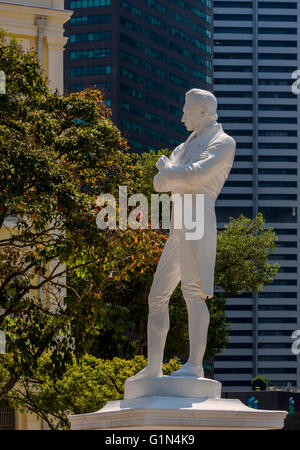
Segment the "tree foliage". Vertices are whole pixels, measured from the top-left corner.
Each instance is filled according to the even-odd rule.
[[[69,428],[70,424],[67,416],[73,414],[82,414],[99,410],[109,401],[122,399],[124,394],[124,384],[127,378],[134,375],[146,366],[146,358],[140,355],[128,360],[121,359],[116,357],[109,361],[86,354],[78,360],[73,356],[72,362],[68,364],[66,370],[60,379],[50,377],[48,367],[51,362],[51,357],[48,351],[39,359],[33,388],[30,380],[23,380],[18,386],[13,389],[8,397],[8,402],[20,410],[33,412],[46,421],[51,429]],[[163,371],[166,376],[179,368],[180,364],[176,358],[163,365]]]
[[[269,382],[267,378],[263,376],[260,375],[255,377],[251,380],[251,384],[252,390],[257,390],[257,389],[261,390],[265,390],[268,388]]]

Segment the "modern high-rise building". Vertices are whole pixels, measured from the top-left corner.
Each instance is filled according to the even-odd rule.
[[[219,227],[228,222],[229,216],[237,217],[242,213],[248,217],[254,217],[258,212],[262,212],[268,226],[273,227],[278,236],[278,248],[269,260],[280,263],[281,268],[274,282],[265,286],[261,295],[245,295],[241,297],[228,299],[226,313],[232,325],[230,341],[226,350],[215,359],[215,378],[222,382],[224,390],[249,389],[249,381],[253,376],[264,375],[272,386],[300,388],[300,357],[292,352],[292,332],[300,328],[299,283],[299,222],[298,218],[299,188],[299,124],[300,96],[293,93],[291,88],[295,80],[291,78],[292,73],[300,67],[300,4],[295,0],[279,1],[275,0],[255,1],[236,0],[232,1],[214,0],[214,92],[219,101],[219,118],[226,132],[237,140],[237,151],[234,166],[217,203]]]
[[[187,135],[184,125],[180,123],[185,92],[194,87],[212,90],[213,73],[212,66],[213,43],[212,36],[212,0],[119,0],[66,0],[65,7],[75,12],[65,28],[65,35],[69,37],[65,53],[65,88],[68,93],[78,91],[87,86],[94,86],[105,90],[107,101],[112,110],[112,118],[127,138],[131,149],[138,152],[162,148],[173,148],[185,139]]]

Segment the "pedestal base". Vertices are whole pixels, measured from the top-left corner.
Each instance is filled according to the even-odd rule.
[[[246,430],[279,429],[283,427],[287,411],[258,410],[247,407],[239,399],[220,399],[221,384],[215,380],[193,377],[160,377],[125,382],[125,396],[124,400],[108,402],[100,411],[93,413],[69,416],[71,424],[71,429],[76,430],[82,429],[98,430],[102,429],[111,430],[176,430],[185,429],[194,430],[223,429]]]

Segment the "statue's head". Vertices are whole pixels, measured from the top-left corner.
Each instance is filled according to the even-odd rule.
[[[211,92],[204,90],[194,88],[189,91],[185,94],[185,103],[183,109],[183,116],[181,120],[185,125],[188,131],[192,131],[194,130],[201,131],[205,128],[211,124],[215,123],[218,118],[217,111],[217,99]]]

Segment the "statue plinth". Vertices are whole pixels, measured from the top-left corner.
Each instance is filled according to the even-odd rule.
[[[246,430],[279,429],[283,427],[287,411],[280,411],[262,410],[249,408],[237,399],[221,399],[221,385],[218,381],[205,378],[164,376],[159,378],[148,378],[126,381],[124,400],[108,402],[100,411],[93,413],[69,416],[71,424],[71,429],[116,430],[181,430],[185,429],[194,430],[225,429]]]
[[[221,383],[215,380],[193,376],[186,377],[164,376],[159,378],[146,378],[134,380],[126,380],[125,385],[124,400],[127,400],[136,398],[152,396],[175,397],[186,397],[209,398],[220,398],[221,394]]]

